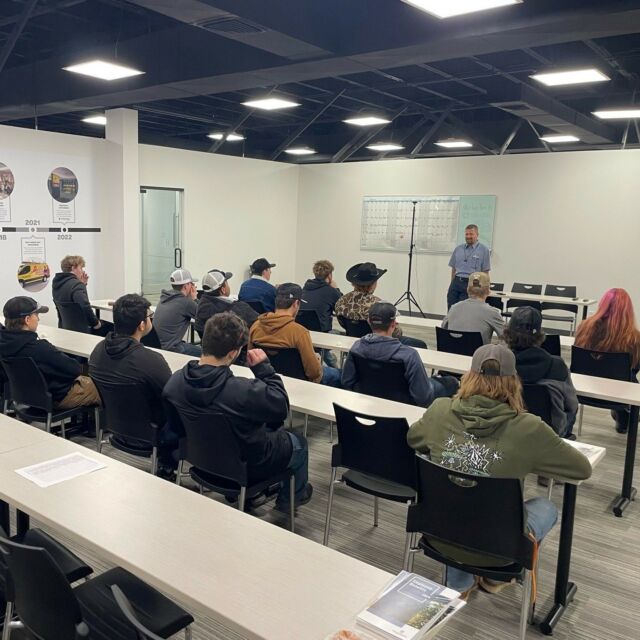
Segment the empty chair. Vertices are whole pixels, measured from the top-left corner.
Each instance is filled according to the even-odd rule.
[[[157,635],[143,625],[137,617],[132,605],[119,586],[113,584],[111,589],[114,599],[124,617],[135,631],[137,640],[161,640],[161,637]]]
[[[256,312],[259,314],[263,314],[267,311],[266,310],[262,302],[258,301],[252,301],[246,300],[245,302]]]
[[[277,372],[282,375],[303,380],[307,380],[302,361],[298,349],[294,348],[277,348],[255,344],[254,346],[263,350],[267,355],[272,365]]]
[[[295,320],[310,331],[322,331],[320,319],[316,310],[310,309],[300,310],[296,316]]]
[[[67,409],[55,408],[52,396],[48,389],[45,379],[32,358],[15,358],[3,360],[2,364],[9,381],[11,395],[16,413],[21,420],[30,423],[34,422],[45,424],[47,432],[51,432],[51,426],[60,424],[63,438],[66,434],[64,425],[71,417],[86,414],[91,411],[95,411],[96,425],[99,421],[98,407],[81,406]]]
[[[227,416],[217,413],[200,414],[196,415],[179,411],[170,404],[172,420],[179,419],[185,434],[180,447],[181,453],[176,482],[180,484],[184,462],[192,464],[188,474],[199,485],[201,494],[206,489],[238,501],[238,509],[244,511],[246,501],[262,494],[275,497],[282,483],[289,483],[290,521],[290,529],[294,532],[295,500],[295,480],[293,470],[286,469],[265,479],[253,480],[249,477],[248,465],[242,457],[240,446]]]
[[[124,569],[116,567],[92,579],[72,588],[50,554],[43,547],[20,544],[6,539],[0,541],[0,552],[8,568],[7,591],[14,604],[19,623],[12,623],[12,627],[20,625],[40,640],[64,640],[76,638],[89,638],[93,640],[130,640],[132,636],[132,626],[121,612],[111,593],[111,586],[115,584],[126,594],[144,625],[161,638],[167,638],[184,629],[186,638],[190,637],[189,627],[194,617],[157,591]]]
[[[561,356],[561,347],[560,336],[557,334],[545,334],[545,339],[540,346],[552,355]]]
[[[342,316],[336,316],[339,323],[345,330],[347,336],[359,338],[371,333],[371,328],[367,320],[350,320],[349,318]]]
[[[543,320],[548,320],[556,322],[567,322],[571,323],[570,332],[573,336],[577,320],[578,306],[573,304],[549,302],[543,302],[541,306]],[[544,295],[569,298],[573,298],[577,296],[577,286],[571,286],[547,284],[544,291]],[[552,310],[564,311],[564,314],[549,314],[544,312]]]
[[[449,353],[472,356],[476,349],[483,345],[482,336],[480,332],[472,332],[454,331],[440,327],[436,327],[437,350]]]
[[[571,350],[571,372],[581,374],[630,382],[634,381],[632,366],[631,353],[617,353],[599,352],[581,348],[574,345]],[[614,411],[625,411],[631,408],[627,405],[610,402],[582,396],[577,396],[580,403],[578,434],[581,436],[584,405],[607,409]]]
[[[531,284],[515,282],[510,290],[514,293],[541,295],[542,291],[542,284]],[[541,312],[541,303],[535,300],[515,299],[508,299],[506,305],[506,312],[502,315],[508,317],[512,314],[508,313],[510,309],[521,306],[531,306]]]
[[[503,298],[500,296],[489,296],[485,302],[489,305],[496,308],[502,312],[503,310]],[[504,283],[491,282],[490,287],[490,291],[500,292],[504,291]]]
[[[353,390],[361,393],[408,404],[415,404],[410,393],[409,385],[405,377],[405,365],[401,362],[383,362],[370,359],[351,353],[350,355],[357,373],[357,382]]]
[[[74,302],[66,302],[62,303],[56,303],[56,307],[60,323],[59,326],[64,329],[84,333],[89,333],[90,329],[85,312],[79,304]]]
[[[413,552],[421,552],[446,566],[496,581],[509,581],[515,578],[523,584],[519,640],[524,640],[528,621],[533,622],[533,604],[531,597],[532,574],[537,543],[529,537],[524,525],[525,517],[522,487],[519,479],[503,479],[470,475],[437,465],[422,455],[417,455],[417,502],[409,506],[406,529],[409,535],[423,534]],[[453,558],[456,547],[462,547],[466,553],[473,552],[490,560],[495,557],[495,566],[479,566],[458,562]],[[412,569],[413,556],[407,566]]]
[[[331,464],[332,469],[323,544],[328,546],[329,540],[334,494],[336,484],[344,484],[351,488],[373,496],[374,500],[374,526],[378,525],[378,508],[379,498],[407,504],[411,504],[415,497],[415,466],[414,453],[407,443],[408,424],[405,418],[390,418],[373,416],[349,410],[334,403],[339,442],[333,446]],[[346,469],[342,474],[341,479],[337,480],[338,468]],[[405,548],[405,564],[409,548],[409,536]]]

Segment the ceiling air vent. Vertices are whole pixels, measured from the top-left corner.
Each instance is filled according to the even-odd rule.
[[[238,18],[229,17],[231,18],[218,18],[202,20],[196,23],[197,26],[212,32],[230,35],[252,34],[263,33],[267,31],[265,28],[259,26]]]

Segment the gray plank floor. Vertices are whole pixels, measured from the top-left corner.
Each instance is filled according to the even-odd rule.
[[[640,638],[640,609],[637,604],[640,581],[640,503],[633,503],[622,518],[613,517],[610,505],[620,490],[626,437],[616,433],[608,411],[586,408],[582,440],[607,448],[607,455],[590,480],[579,487],[571,576],[578,586],[576,599],[555,630],[554,637],[558,640],[619,640]],[[332,548],[393,573],[401,570],[404,533],[405,507],[381,502],[379,527],[373,527],[373,500],[367,496],[339,487],[336,494],[330,544]],[[467,607],[438,636],[444,640],[479,640],[517,638],[520,588],[513,586],[496,595],[473,593]],[[296,524],[298,534],[321,544],[325,518],[330,469],[329,423],[311,418],[309,432],[310,456],[310,480],[315,488],[313,500],[300,509]],[[553,593],[559,529],[558,525],[548,537],[541,550],[540,589],[537,612],[538,618],[549,609]],[[238,637],[201,612],[193,611],[196,620],[193,636],[197,640],[234,639]],[[424,557],[417,557],[414,570],[434,580],[439,580],[440,567]],[[288,526],[284,516],[265,505],[256,511],[256,516],[283,527]],[[108,568],[109,564],[89,550],[69,544],[98,570]],[[107,445],[102,452],[145,469],[149,466],[144,462],[117,452]],[[527,498],[544,494],[545,490],[528,480],[526,487]],[[554,503],[561,509],[562,488],[556,487],[553,494]],[[265,597],[270,597],[269,575],[255,577],[265,582]],[[529,638],[543,636],[537,628],[530,627]],[[294,429],[302,429],[302,416],[296,416]],[[79,439],[81,443],[93,449],[94,443],[89,439]],[[215,544],[215,540],[207,539],[202,544]],[[281,638],[289,638],[284,627]],[[431,347],[433,335],[427,334]]]

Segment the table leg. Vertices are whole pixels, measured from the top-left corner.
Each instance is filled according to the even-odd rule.
[[[585,320],[587,317],[587,313],[588,309],[587,305],[582,305],[582,320]]]
[[[557,564],[554,603],[549,613],[540,624],[540,628],[543,634],[552,636],[554,627],[559,621],[568,605],[573,599],[577,591],[577,586],[569,580],[572,545],[577,489],[577,485],[565,483],[564,488],[560,535]]]
[[[637,442],[639,410],[639,406],[631,406],[631,410],[628,428],[624,470],[622,488],[622,493],[617,499],[613,508],[613,512],[617,517],[621,517],[624,511],[635,498],[636,494],[636,489],[632,486]]]

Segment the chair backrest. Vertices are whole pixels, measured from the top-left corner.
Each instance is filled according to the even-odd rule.
[[[151,331],[145,336],[141,338],[141,343],[147,347],[161,349],[161,344],[159,338],[155,329],[155,327],[152,327]]]
[[[85,313],[78,303],[72,302],[65,302],[63,303],[56,303],[61,328],[68,330],[85,333],[90,333],[90,328],[88,325]]]
[[[532,284],[515,282],[510,290],[514,293],[520,293],[538,295],[542,293],[542,284]],[[541,304],[539,301],[518,299],[509,299],[507,302],[507,308],[513,308],[521,306],[530,306],[540,311],[541,309]]]
[[[355,391],[372,396],[409,404],[415,404],[410,393],[409,386],[405,376],[405,367],[403,362],[385,362],[366,358],[352,353],[349,357],[352,358],[357,375],[357,381],[355,385]]]
[[[436,327],[437,350],[449,353],[472,356],[475,351],[483,345],[483,340],[480,332],[472,332],[454,331],[440,327]]]
[[[8,568],[7,584],[8,594],[14,602],[18,616],[27,629],[39,639],[48,640],[71,640],[75,638],[88,638],[89,630],[82,620],[82,614],[77,600],[66,578],[45,549],[19,544],[5,538],[0,540],[0,552]]]
[[[118,585],[114,584],[110,587],[114,598],[120,610],[125,618],[134,629],[138,640],[162,640],[162,638],[145,627],[138,619],[130,602]]]
[[[138,439],[156,446],[158,442],[159,418],[162,418],[161,403],[160,398],[153,398],[149,388],[141,383],[134,384],[128,383],[116,384],[103,382],[94,378],[93,380],[101,397],[105,412],[105,429],[119,436]]]
[[[216,413],[194,413],[185,411],[173,405],[175,411],[178,415],[184,434],[181,444],[181,455],[190,463],[198,469],[234,482],[242,486],[247,486],[248,482],[247,466],[243,458],[241,448],[229,420],[224,414]]]
[[[265,351],[272,365],[277,372],[282,375],[303,380],[307,379],[299,351],[295,348],[278,348],[261,345],[256,343],[255,346]]]
[[[454,544],[463,548],[520,564],[530,569],[533,565],[534,543],[525,533],[525,516],[522,487],[519,479],[503,479],[472,475],[452,470],[436,464],[423,455],[417,455],[417,502],[409,507],[407,519],[407,532],[422,532],[427,538]]]
[[[263,314],[267,311],[266,310],[262,302],[258,301],[248,301],[247,299],[246,303],[259,314]]]
[[[41,372],[32,358],[11,358],[1,361],[9,382],[12,399],[16,403],[47,411],[51,411],[53,407],[52,397],[48,390],[46,382]]]
[[[317,311],[313,309],[306,309],[304,310],[300,310],[297,315],[295,320],[300,324],[305,327],[310,331],[322,331],[320,320]]]
[[[600,352],[581,348],[574,345],[571,350],[571,372],[575,373],[624,381],[633,381],[631,353],[622,353]]]
[[[415,487],[415,471],[414,452],[407,443],[408,424],[405,418],[390,418],[373,416],[353,411],[333,403],[339,442],[334,447],[332,453],[332,466],[341,466],[374,476],[409,487]]]
[[[489,296],[486,301],[489,305],[498,309],[502,312],[503,306],[503,298],[499,296]],[[504,283],[490,282],[490,291],[500,292],[504,291]]]
[[[549,354],[557,356],[561,356],[561,349],[560,334],[546,334],[545,339],[541,345],[541,348],[545,349]]]
[[[547,284],[544,291],[544,295],[562,297],[572,298],[577,296],[577,287],[572,285],[559,285]],[[576,305],[550,302],[544,302],[542,305],[542,311],[554,309],[559,310],[564,310],[572,313],[577,314],[578,310],[578,306]]]
[[[340,325],[345,329],[347,336],[359,338],[371,333],[371,328],[367,320],[351,320],[344,316],[337,316],[337,319]]]
[[[547,425],[552,426],[552,401],[549,389],[545,386],[540,384],[523,384],[523,399],[528,412],[541,418]]]

